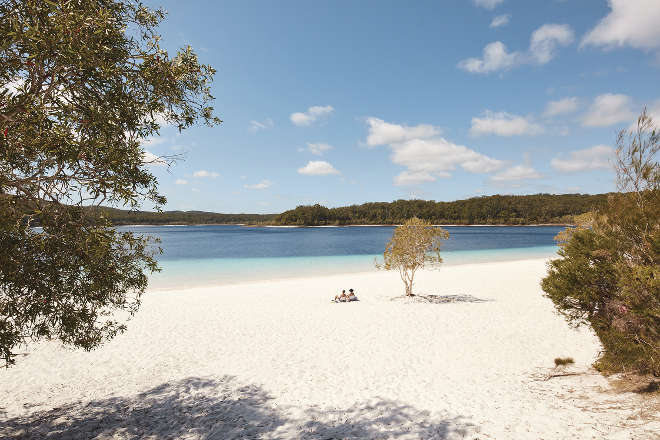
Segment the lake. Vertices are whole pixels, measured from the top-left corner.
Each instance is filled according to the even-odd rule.
[[[194,226],[126,226],[118,229],[158,236],[162,241],[163,254],[158,258],[163,271],[151,277],[150,288],[155,289],[183,288],[217,284],[352,272],[374,271],[374,258],[381,256],[386,243],[391,236],[394,227],[384,226],[362,227],[247,227],[236,225],[198,225]],[[447,226],[450,236],[443,246],[442,256],[446,265],[551,257],[557,250],[553,238],[563,227],[553,226]]]

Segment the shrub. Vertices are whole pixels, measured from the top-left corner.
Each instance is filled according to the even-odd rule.
[[[580,219],[581,223],[560,233],[557,237],[560,247],[559,258],[550,262],[547,277],[542,280],[542,288],[555,305],[557,311],[575,326],[586,324],[591,326],[603,345],[602,355],[593,366],[605,373],[634,371],[640,373],[660,374],[660,168],[656,156],[660,148],[660,135],[645,112],[639,117],[636,131],[623,131],[619,134],[616,165],[617,179],[620,192],[609,197],[608,204],[591,215]]]
[[[560,357],[556,358],[555,357],[554,362],[556,367],[570,365],[570,364],[574,364],[574,362],[573,358],[569,357],[563,358],[558,358]]]

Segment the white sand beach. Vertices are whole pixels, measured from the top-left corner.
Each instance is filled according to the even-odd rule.
[[[469,295],[484,301],[424,304],[390,300],[404,291],[397,274],[384,272],[282,280],[178,291],[150,292],[125,333],[93,352],[65,350],[56,342],[31,346],[12,369],[0,372],[0,438],[17,438],[288,439],[390,438],[395,439],[658,439],[660,419],[648,395],[613,392],[610,382],[589,368],[599,350],[598,340],[586,329],[573,330],[554,313],[551,301],[543,297],[538,283],[546,271],[543,259],[453,266],[418,274],[417,293],[441,295]],[[560,355],[574,357],[576,364],[565,371],[581,374],[545,379],[556,371],[552,360]],[[356,288],[360,302],[336,304],[329,301],[342,288]]]

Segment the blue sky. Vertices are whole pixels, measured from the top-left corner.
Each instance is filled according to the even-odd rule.
[[[220,212],[280,212],[300,204],[319,203],[331,206],[406,198],[453,200],[492,194],[567,193],[597,193],[615,190],[610,161],[618,129],[629,127],[645,104],[660,119],[660,2],[656,0],[496,0],[396,1],[199,1],[149,0],[150,6],[162,6],[169,14],[161,29],[164,47],[171,52],[189,43],[204,61],[217,69],[213,90],[217,112],[225,123],[215,128],[195,127],[180,134],[172,127],[163,127],[160,137],[144,145],[154,155],[183,153],[185,159],[170,169],[152,167],[168,200],[166,209],[201,210]]]

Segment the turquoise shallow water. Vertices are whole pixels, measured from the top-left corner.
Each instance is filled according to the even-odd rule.
[[[163,254],[158,258],[163,272],[152,275],[150,287],[154,289],[170,289],[274,279],[357,272],[375,271],[374,260],[381,255],[394,230],[391,226],[364,227],[294,228],[246,227],[236,225],[170,226],[137,226],[120,228],[159,237],[162,241]],[[554,226],[524,227],[495,226],[471,227],[450,227],[445,227],[451,235],[443,245],[442,255],[446,265],[551,257],[556,251],[553,238],[563,227]]]
[[[382,255],[365,255],[311,256],[268,258],[208,258],[165,260],[161,261],[162,272],[152,275],[150,282],[150,289],[177,289],[215,285],[219,285],[264,280],[375,271],[374,260]],[[445,266],[463,264],[531,259],[552,257],[556,255],[557,246],[537,246],[536,247],[446,251],[442,253]]]

